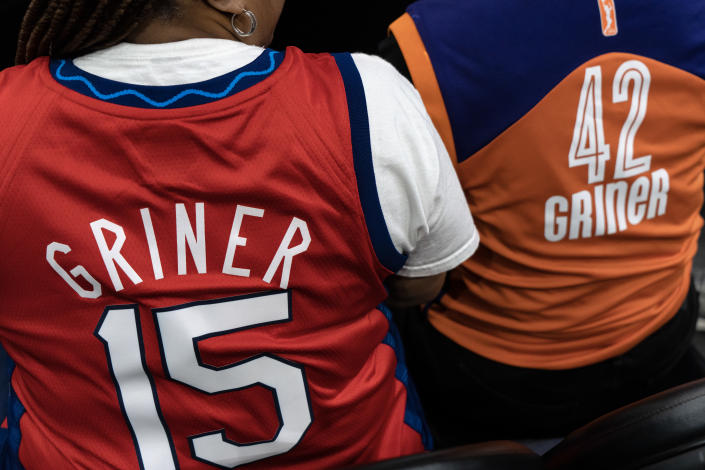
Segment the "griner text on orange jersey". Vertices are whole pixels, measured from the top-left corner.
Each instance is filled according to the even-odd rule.
[[[132,267],[120,252],[127,238],[123,227],[105,219],[100,219],[90,223],[91,230],[115,291],[120,291],[124,288],[118,271],[118,267],[135,285],[142,282],[142,278]],[[187,244],[199,275],[206,273],[206,253],[204,203],[196,203],[196,228],[195,233],[184,204],[175,204],[178,275],[186,275],[186,250]],[[307,251],[311,240],[307,223],[301,219],[293,217],[262,279],[270,284],[281,265],[280,288],[287,289],[293,257]],[[94,299],[102,296],[102,285],[81,265],[77,265],[67,272],[56,260],[56,253],[68,254],[71,250],[69,245],[57,242],[53,242],[46,246],[46,260],[55,272],[81,297]],[[248,239],[240,236],[240,230],[245,216],[262,218],[265,210],[237,204],[222,269],[223,274],[250,278],[250,269],[233,266],[237,246],[245,246]],[[144,207],[140,212],[148,246],[155,281],[164,277],[158,246],[149,209]],[[110,232],[114,238],[112,245],[108,245],[104,231]],[[290,246],[297,232],[301,235],[301,243]],[[77,282],[79,278],[92,288],[87,290]]]
[[[555,195],[548,198],[545,204],[545,215],[544,236],[547,241],[554,242],[569,239],[588,238],[613,234],[639,224],[644,220],[663,215],[666,211],[669,188],[669,174],[664,168],[651,172],[650,177],[643,175],[630,182],[621,180],[593,186],[592,191],[584,190],[574,193],[569,197]]]

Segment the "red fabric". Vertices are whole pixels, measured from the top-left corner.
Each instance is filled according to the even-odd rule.
[[[118,402],[103,345],[94,332],[107,306],[138,305],[145,358],[181,469],[213,468],[192,458],[187,437],[222,429],[230,440],[248,442],[271,439],[279,426],[272,393],[259,386],[210,396],[166,377],[152,310],[193,302],[280,290],[281,265],[270,283],[262,280],[293,218],[305,221],[312,241],[306,251],[293,257],[289,283],[292,321],[246,329],[200,342],[202,361],[213,366],[224,366],[264,352],[303,366],[314,420],[300,442],[288,453],[251,464],[248,468],[326,468],[422,451],[420,436],[403,423],[406,392],[394,376],[396,357],[389,346],[381,344],[389,328],[384,315],[375,308],[386,296],[382,281],[389,273],[376,259],[367,233],[357,193],[344,88],[332,56],[308,56],[290,49],[280,67],[266,80],[231,97],[205,105],[171,110],[138,109],[101,102],[70,91],[53,81],[44,58],[0,74],[0,141],[0,241],[5,251],[0,288],[5,313],[0,320],[0,338],[17,365],[12,382],[26,412],[21,421],[21,461],[26,468],[138,468],[135,446]],[[204,204],[207,271],[199,273],[187,246],[187,274],[177,273],[176,204],[184,204],[195,234],[197,202]],[[102,218],[120,226],[127,236],[121,254],[143,281],[136,284],[118,267],[123,290],[116,290],[101,256],[89,224]],[[66,272],[80,265],[103,286],[98,299],[81,298],[46,261],[47,246],[54,242],[70,246],[70,253],[55,253],[55,259]],[[249,278],[222,274],[226,251],[237,204],[265,210],[262,217],[244,216],[239,236],[248,240],[236,249],[233,266],[252,270]],[[163,269],[164,278],[156,280],[140,212],[142,208],[149,208]],[[301,243],[300,231],[288,246]]]

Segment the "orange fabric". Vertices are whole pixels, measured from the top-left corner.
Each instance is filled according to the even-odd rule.
[[[522,118],[484,148],[459,165],[458,172],[482,239],[479,251],[450,275],[449,292],[429,314],[432,325],[455,342],[487,358],[514,366],[544,369],[566,369],[592,364],[626,352],[668,321],[680,306],[688,290],[691,266],[702,221],[698,213],[703,201],[703,173],[705,157],[705,82],[696,76],[648,58],[614,52],[594,59],[572,72]],[[590,105],[581,112],[587,123],[597,101],[602,103],[604,142],[609,148],[602,181],[588,182],[589,166],[583,163],[569,167],[569,153],[574,139],[581,92],[585,87],[588,67],[600,67],[602,99],[587,95]],[[647,68],[651,78],[647,98],[643,124],[626,126],[635,99],[633,82],[629,82],[626,102],[613,102],[613,83],[619,67],[636,60]],[[615,176],[621,139],[620,134],[634,129],[633,162],[643,156],[652,155],[647,169],[631,176]],[[588,126],[579,128],[583,146],[594,145],[596,138]],[[651,204],[654,208],[653,217],[648,217]],[[615,196],[605,202],[606,192]]]
[[[455,166],[457,163],[457,158],[452,130],[439,85],[430,59],[412,18],[408,13],[404,14],[392,23],[389,28],[396,39],[409,70],[415,87],[419,92],[435,127],[438,131]]]

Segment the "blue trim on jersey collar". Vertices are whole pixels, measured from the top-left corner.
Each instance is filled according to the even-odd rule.
[[[268,49],[252,62],[241,68],[224,75],[202,82],[170,86],[149,86],[129,84],[106,79],[81,70],[71,60],[55,59],[50,62],[51,74],[59,83],[79,93],[103,101],[128,106],[142,108],[164,109],[181,108],[209,103],[231,96],[260,82],[272,74],[281,63],[284,57],[283,53]]]
[[[376,254],[381,263],[391,271],[396,272],[406,263],[407,256],[397,251],[389,234],[378,196],[372,159],[368,116],[364,90],[361,78],[352,58],[349,53],[333,54],[344,82],[348,107],[353,155],[358,191],[368,231]]]

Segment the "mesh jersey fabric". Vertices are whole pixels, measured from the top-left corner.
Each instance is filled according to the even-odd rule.
[[[351,53],[353,60],[362,80],[369,123],[371,155],[378,196],[387,229],[397,250],[407,255],[407,260],[397,275],[409,277],[432,275],[450,269],[466,259],[477,244],[477,233],[466,228],[472,224],[466,202],[446,150],[425,110],[420,97],[412,85],[384,60],[379,57],[358,53]],[[177,85],[201,82],[243,67],[262,54],[262,48],[222,39],[200,38],[161,44],[138,44],[124,43],[76,58],[72,62],[81,70],[100,77],[125,83],[145,85]]]
[[[121,468],[198,469],[249,464],[249,468],[328,468],[422,451],[425,429],[408,382],[388,314],[379,304],[387,297],[382,281],[403,263],[379,221],[365,148],[365,120],[355,96],[355,70],[349,55],[306,55],[293,48],[284,53],[266,52],[247,69],[190,87],[135,88],[84,74],[66,62],[41,59],[0,73],[2,159],[0,240],[7,250],[0,289],[8,313],[0,319],[0,337],[15,365],[12,380],[11,439],[5,452],[12,468]],[[100,99],[110,94],[124,101],[118,104]]]

